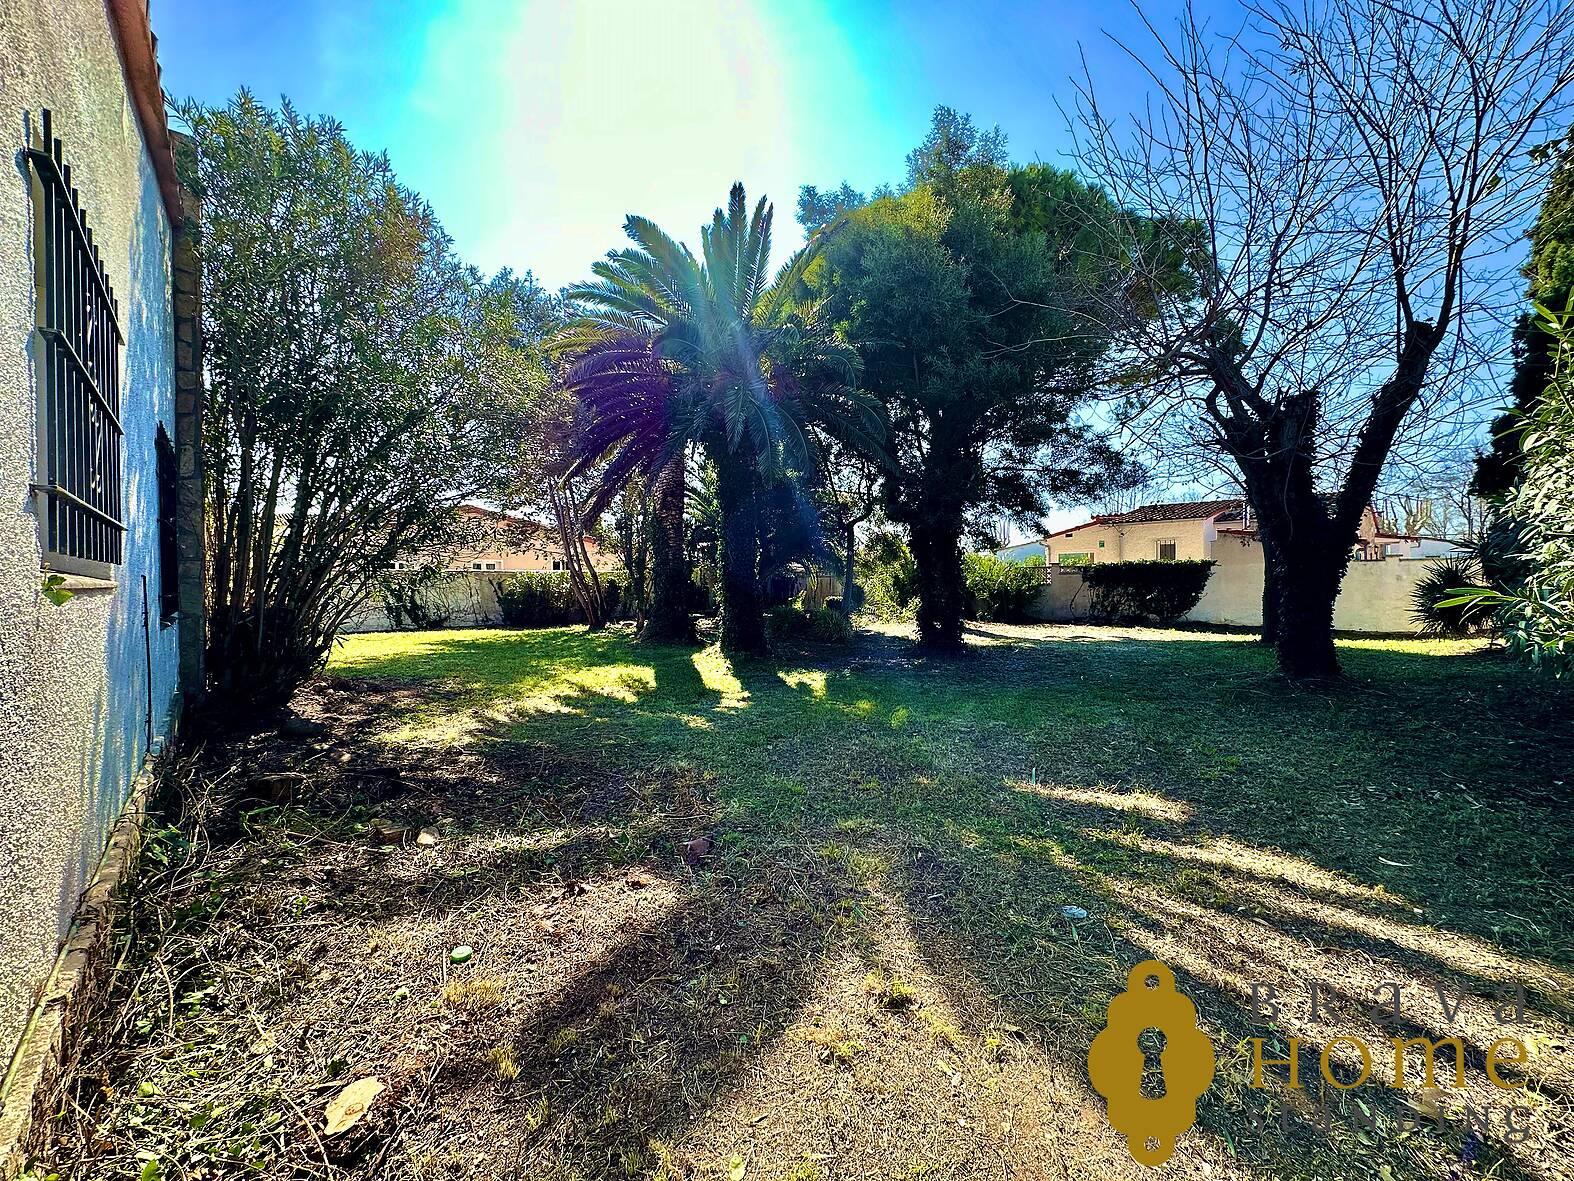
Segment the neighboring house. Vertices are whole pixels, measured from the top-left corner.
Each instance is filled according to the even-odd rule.
[[[198,329],[195,276],[145,3],[127,0],[0,0],[0,130],[11,166],[0,179],[0,712],[7,732],[0,748],[0,1063],[10,1059],[51,973],[78,901],[150,756],[169,740],[179,715],[183,683],[200,690],[202,644]],[[34,1052],[42,1019],[11,1074],[0,1140],[17,1134],[12,1096],[31,1089],[23,1077],[48,1055]]]
[[[1048,619],[1071,619],[1085,616],[1090,597],[1077,568],[1097,563],[1140,560],[1211,560],[1216,563],[1200,603],[1186,618],[1191,621],[1246,626],[1261,626],[1265,560],[1249,505],[1239,498],[1145,505],[1129,512],[1100,515],[1083,524],[1046,535],[1043,543],[1053,575],[1034,612]],[[1376,512],[1369,507],[1362,517],[1352,555],[1335,608],[1335,628],[1349,632],[1413,632],[1411,594],[1430,564],[1415,560],[1463,552],[1460,546],[1444,539],[1400,535],[1384,529]]]
[[[446,627],[494,625],[502,616],[498,588],[514,574],[566,572],[567,567],[556,530],[535,521],[466,503],[457,509],[461,521],[460,544],[418,558],[394,563],[394,571],[431,571],[434,567],[444,574],[420,591],[427,612]],[[412,625],[394,610],[386,587],[370,592],[339,628],[343,633],[384,631]],[[622,568],[618,557],[588,536],[583,542],[594,569],[603,575],[614,574]]]
[[[466,541],[461,548],[446,558],[447,569],[506,573],[562,571],[566,569],[563,550],[557,531],[534,521],[466,503],[457,510],[463,522]],[[601,573],[616,569],[621,565],[615,554],[604,551],[593,538],[585,537],[584,544],[593,567]]]
[[[1128,512],[1100,515],[1081,525],[1047,535],[1042,542],[1052,565],[1073,566],[1101,562],[1143,560],[1197,560],[1213,558],[1214,544],[1223,536],[1257,546],[1257,532],[1249,505],[1242,499],[1223,499],[1145,505]],[[1376,560],[1386,557],[1426,557],[1462,552],[1456,543],[1443,539],[1402,535],[1386,531],[1374,509],[1369,506],[1363,514],[1353,555],[1356,560]]]

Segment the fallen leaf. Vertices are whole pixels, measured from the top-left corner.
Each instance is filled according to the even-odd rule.
[[[433,847],[437,845],[439,841],[439,837],[437,831],[431,828],[423,828],[419,832],[415,839],[415,845],[422,847]]]
[[[386,1087],[375,1075],[349,1084],[339,1091],[327,1104],[325,1110],[325,1133],[330,1136],[343,1132],[358,1122],[365,1116],[371,1105]]]
[[[728,1175],[729,1181],[743,1181],[746,1174],[746,1164],[744,1158],[740,1155],[734,1154],[729,1163]]]

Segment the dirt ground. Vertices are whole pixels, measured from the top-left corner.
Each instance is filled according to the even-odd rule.
[[[930,667],[888,637],[782,655],[764,668],[719,671],[702,656],[566,631],[492,642],[455,633],[415,651],[364,642],[298,698],[287,726],[216,736],[172,766],[105,1024],[86,1051],[40,1177],[711,1178],[805,1181],[875,1178],[1567,1178],[1574,1175],[1574,983],[1569,964],[1568,812],[1556,772],[1574,734],[1564,697],[1537,703],[1505,752],[1460,752],[1438,742],[1465,727],[1437,709],[1446,700],[1485,712],[1536,694],[1490,654],[1351,650],[1354,689],[1283,703],[1254,652],[1219,638],[995,629],[978,634],[972,661]],[[1086,1050],[1130,964],[1153,955],[1174,966],[1220,1057],[1198,1124],[1157,1172],[1134,1163],[1087,1080]],[[1303,1038],[1302,1075],[1316,1079],[1316,1046],[1347,1033],[1384,1048],[1393,1034],[1463,1037],[1465,1087],[1252,1088],[1247,1037]],[[1526,988],[1524,1090],[1495,1089],[1484,1074],[1499,1002]],[[1272,1025],[1248,1006],[1253,986],[1276,988],[1286,1008]],[[372,1102],[341,1129],[332,1118],[351,1083]],[[1386,981],[1403,986],[1399,1019],[1370,1012]],[[1298,719],[1297,762],[1274,753],[1287,719]],[[1507,1124],[1510,1098],[1527,1112],[1523,1138]],[[1347,1044],[1334,1059],[1348,1077],[1357,1065]],[[1491,885],[1517,847],[1513,881]]]

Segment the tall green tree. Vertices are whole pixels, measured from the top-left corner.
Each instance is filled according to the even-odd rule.
[[[863,358],[863,385],[883,406],[891,444],[880,497],[887,518],[906,527],[918,573],[918,632],[925,645],[960,649],[966,597],[962,568],[963,538],[970,525],[1001,514],[1036,522],[1052,498],[1086,499],[1131,475],[1125,461],[1076,418],[1112,336],[1090,313],[1111,302],[1122,272],[1108,251],[1111,233],[1085,233],[1090,219],[1114,220],[1118,211],[1065,173],[1039,167],[1009,172],[1001,166],[1003,143],[997,132],[979,133],[966,118],[940,107],[929,137],[909,158],[909,187],[902,194],[879,198],[849,213],[809,284],[829,305]]]
[[[594,267],[597,280],[570,288],[566,293],[585,313],[563,344],[576,357],[565,380],[578,396],[588,421],[586,454],[605,458],[610,479],[635,470],[661,471],[691,443],[699,445],[715,470],[721,517],[721,644],[728,653],[755,654],[766,649],[760,579],[760,515],[763,490],[811,469],[816,429],[878,449],[879,421],[857,391],[857,356],[833,329],[818,303],[794,298],[824,239],[815,239],[771,277],[769,265],[773,208],[762,198],[750,213],[741,183],[702,231],[699,257],[645,218],[631,216],[624,226],[635,247],[615,252]]]
[[[178,111],[195,145],[181,166],[203,209],[195,244],[201,262],[208,388],[204,425],[209,555],[208,663],[218,697],[261,705],[278,704],[320,666],[338,627],[396,560],[453,540],[457,502],[493,491],[497,470],[492,458],[507,447],[522,283],[506,275],[489,283],[459,261],[427,204],[398,182],[385,156],[357,152],[338,123],[265,107],[243,91],[224,107],[185,103]]]
[[[1510,388],[1512,408],[1493,421],[1490,449],[1477,457],[1471,492],[1482,498],[1504,497],[1518,485],[1523,474],[1522,427],[1552,379],[1554,367],[1554,336],[1538,323],[1534,312],[1525,312],[1517,320],[1514,337],[1515,369]],[[1526,296],[1531,303],[1560,312],[1574,306],[1574,129],[1562,141],[1541,149],[1558,160],[1536,221],[1527,235],[1531,246],[1522,274],[1528,282]]]
[[[1520,441],[1519,480],[1497,503],[1498,523],[1490,542],[1506,551],[1496,562],[1499,587],[1473,588],[1436,604],[1440,608],[1495,607],[1501,630],[1512,649],[1533,666],[1561,677],[1574,675],[1574,534],[1569,527],[1574,518],[1574,311],[1562,313],[1542,308],[1534,325],[1550,339],[1551,373],[1529,411],[1515,421],[1514,430]]]

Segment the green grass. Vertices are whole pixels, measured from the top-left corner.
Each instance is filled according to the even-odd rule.
[[[606,777],[690,782],[707,800],[725,874],[769,883],[787,851],[812,850],[845,878],[904,908],[935,971],[971,979],[1010,1022],[1035,1030],[1051,1050],[1075,1066],[1131,962],[1155,952],[1180,968],[1219,1046],[1263,1030],[1246,1003],[1248,981],[1324,979],[1337,1011],[1355,1014],[1370,985],[1398,979],[1419,993],[1441,984],[1486,997],[1506,981],[1526,980],[1538,1019],[1568,1033],[1571,925],[1568,789],[1574,722],[1568,693],[1472,642],[1343,640],[1344,685],[1296,690],[1274,676],[1270,654],[1243,635],[1132,629],[992,629],[964,660],[921,661],[902,640],[881,636],[732,667],[714,651],[632,644],[625,633],[466,631],[350,636],[334,649],[328,673],[397,687],[379,733],[391,746],[534,747]],[[1372,1177],[1380,1161],[1393,1177],[1439,1176],[1461,1137],[1451,1129],[1369,1145],[1358,1133],[1299,1131],[1285,1144],[1242,1136],[1240,1121],[1263,1097],[1244,1091],[1237,1061],[1203,1104],[1202,1125],[1279,1175],[1318,1176],[1324,1166]],[[1492,1141],[1481,1152],[1506,1176],[1529,1175],[1525,1150]],[[855,936],[875,904],[851,897],[836,916]],[[1064,905],[1089,910],[1087,922],[1067,922]]]
[[[533,632],[459,631],[351,636],[334,650],[330,674],[408,678],[444,689],[389,718],[390,739],[441,744],[529,738],[617,761],[683,766],[712,782],[728,822],[746,836],[854,825],[1032,857],[1056,839],[1097,860],[1124,861],[1121,824],[1188,815],[1192,827],[1299,856],[1397,894],[1426,898],[1429,918],[1529,952],[1568,948],[1574,933],[1558,899],[1538,894],[1564,862],[1566,832],[1543,821],[1570,768],[1569,698],[1474,644],[1450,641],[1354,640],[1339,644],[1350,684],[1331,691],[1295,691],[1272,678],[1270,657],[1245,637],[1220,634],[1123,630],[1005,644],[956,662],[915,662],[884,651],[843,656],[838,650],[732,670],[714,650],[636,646],[623,634],[554,629]],[[1077,794],[1087,791],[1130,794],[1118,811]],[[1081,832],[1090,820],[1104,824],[1097,837]]]

